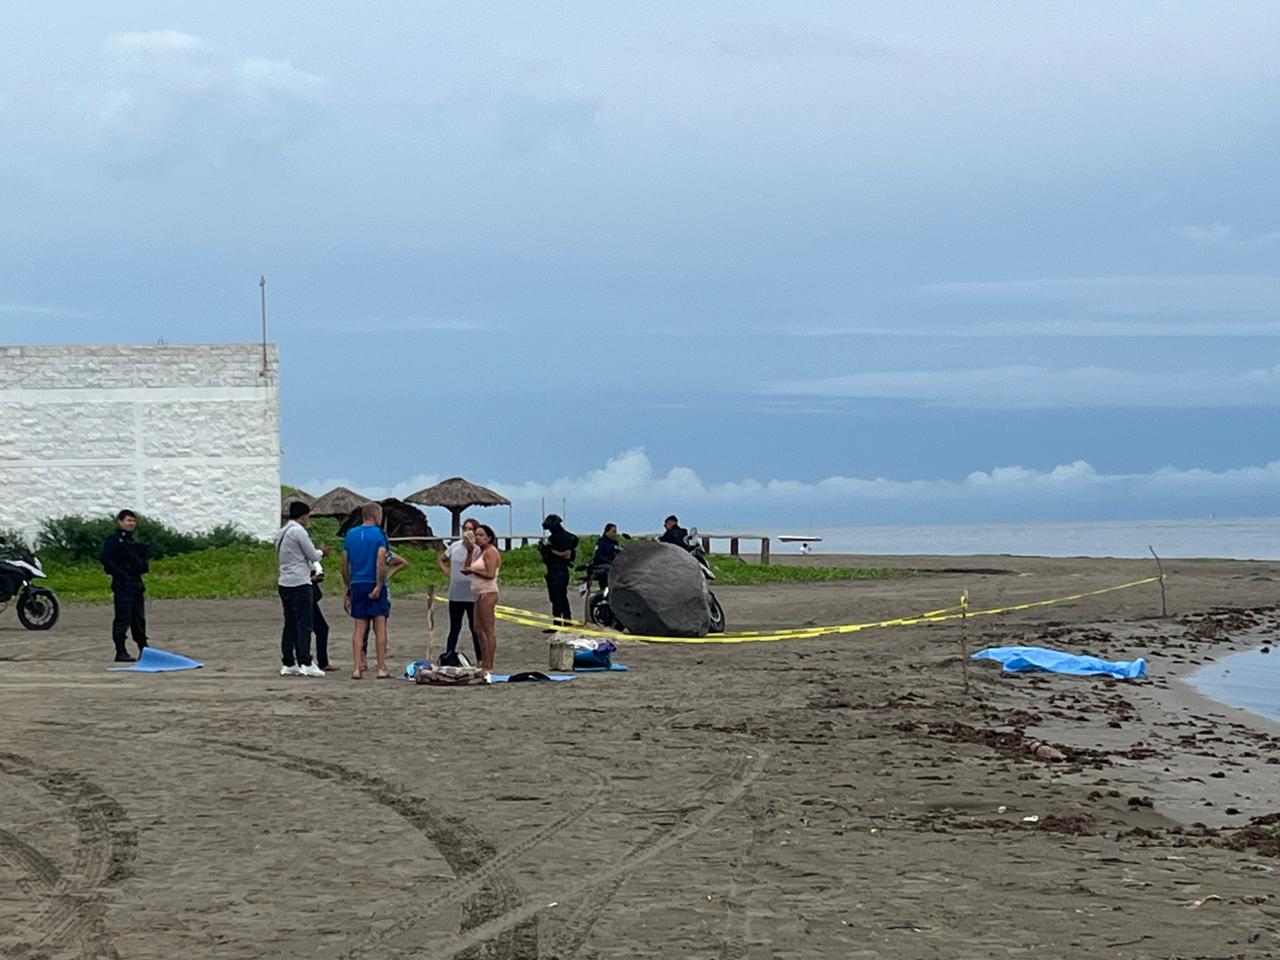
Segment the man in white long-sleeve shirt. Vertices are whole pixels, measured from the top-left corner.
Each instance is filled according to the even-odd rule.
[[[328,553],[328,548],[316,549],[306,529],[310,518],[310,508],[299,500],[290,504],[289,519],[275,540],[279,565],[278,590],[282,602],[284,617],[281,645],[281,676],[324,677],[324,671],[312,663],[310,642],[313,626],[313,611],[312,566]]]

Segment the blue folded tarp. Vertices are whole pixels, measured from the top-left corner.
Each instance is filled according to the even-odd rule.
[[[137,662],[128,666],[107,668],[112,671],[129,671],[155,673],[188,670],[202,668],[202,663],[180,655],[161,650],[149,646],[144,648]]]
[[[986,659],[1002,663],[1004,672],[1016,672],[1036,670],[1079,676],[1106,675],[1121,679],[1134,679],[1146,677],[1146,661],[1140,658],[1132,661],[1108,661],[1092,656],[1072,654],[1047,648],[1019,647],[988,648],[971,655],[974,660]]]

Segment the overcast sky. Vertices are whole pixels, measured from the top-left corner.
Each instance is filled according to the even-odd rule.
[[[41,343],[251,340],[258,336],[258,273],[269,276],[271,337],[281,345],[285,481],[402,493],[456,472],[516,495],[519,526],[532,526],[539,497],[564,498],[584,526],[613,515],[631,524],[674,510],[703,526],[1280,514],[1280,194],[1275,167],[1280,134],[1280,4],[606,3],[139,3],[7,4],[0,23],[0,342]]]

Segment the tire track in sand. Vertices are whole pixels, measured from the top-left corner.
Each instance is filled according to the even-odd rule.
[[[590,812],[608,790],[608,778],[595,774],[596,788],[570,810],[499,853],[487,840],[472,833],[461,818],[450,816],[433,807],[429,800],[408,792],[386,780],[337,763],[300,757],[280,757],[269,748],[244,742],[210,742],[211,746],[241,758],[259,761],[324,780],[333,780],[363,793],[368,799],[393,811],[420,833],[438,850],[457,878],[448,890],[415,906],[411,913],[384,930],[373,933],[342,955],[349,959],[371,954],[382,956],[399,949],[390,941],[413,930],[421,920],[450,903],[462,901],[462,933],[479,928],[519,906],[520,887],[504,868]],[[521,923],[505,926],[491,935],[475,939],[470,947],[478,953],[492,941],[492,949],[485,954],[503,960],[534,960],[538,955],[538,919],[532,916]]]
[[[592,931],[604,914],[602,907],[613,900],[628,877],[628,873],[619,873],[602,881],[591,892],[590,898],[580,904],[550,936],[541,956],[541,960],[570,960],[579,955]],[[623,859],[639,856],[664,838],[668,831],[661,826],[652,826],[639,841],[633,842]],[[680,722],[701,714],[700,709],[675,711],[655,725],[651,739],[658,733],[670,735]],[[692,795],[699,798],[723,786],[727,780],[723,773],[712,776],[693,790]],[[674,809],[679,818],[672,828],[678,828],[689,814],[699,809],[698,804],[688,805],[677,802],[673,807],[666,807],[667,812]],[[762,753],[756,777],[763,772],[769,758]],[[727,725],[723,711],[717,715],[723,727]]]
[[[76,771],[47,767],[19,754],[0,752],[0,773],[21,778],[41,788],[69,813],[79,832],[70,876],[63,875],[52,860],[8,832],[0,838],[0,855],[9,863],[34,875],[36,882],[28,887],[39,908],[26,924],[39,939],[32,945],[34,956],[44,955],[51,949],[78,942],[83,958],[118,958],[105,926],[102,886],[116,886],[130,876],[137,853],[137,833],[120,804],[95,784]]]
[[[425,955],[440,960],[466,955],[476,946],[508,929],[527,923],[548,908],[549,901],[566,902],[604,887],[615,889],[614,880],[619,885],[641,866],[709,826],[727,809],[739,800],[763,771],[768,756],[758,749],[752,754],[740,755],[728,770],[713,777],[705,787],[705,792],[677,811],[676,823],[651,833],[610,867],[581,879],[567,887],[553,887],[528,898],[521,904],[471,930],[444,942],[430,945]],[[571,933],[562,944],[549,944],[548,949],[557,951],[550,956],[564,956],[563,948],[576,952],[582,946]],[[579,934],[584,941],[589,928]]]

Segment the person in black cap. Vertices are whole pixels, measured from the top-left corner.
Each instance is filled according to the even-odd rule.
[[[106,541],[101,552],[100,560],[105,572],[110,575],[114,602],[114,615],[112,631],[116,662],[134,662],[135,658],[128,653],[125,646],[126,635],[131,633],[140,655],[147,645],[144,599],[145,588],[142,577],[149,569],[147,548],[133,539],[138,519],[133,511],[123,508],[116,516],[117,528]]]
[[[659,538],[659,542],[674,544],[682,548],[687,548],[686,542],[688,535],[687,531],[679,525],[678,517],[671,515],[664,519],[664,532]]]
[[[546,568],[545,577],[554,620],[557,626],[571,624],[572,613],[568,597],[570,573],[578,543],[578,537],[564,528],[562,518],[552,513],[543,520],[542,527],[548,533],[539,544],[539,549]],[[553,629],[544,630],[549,634]]]

